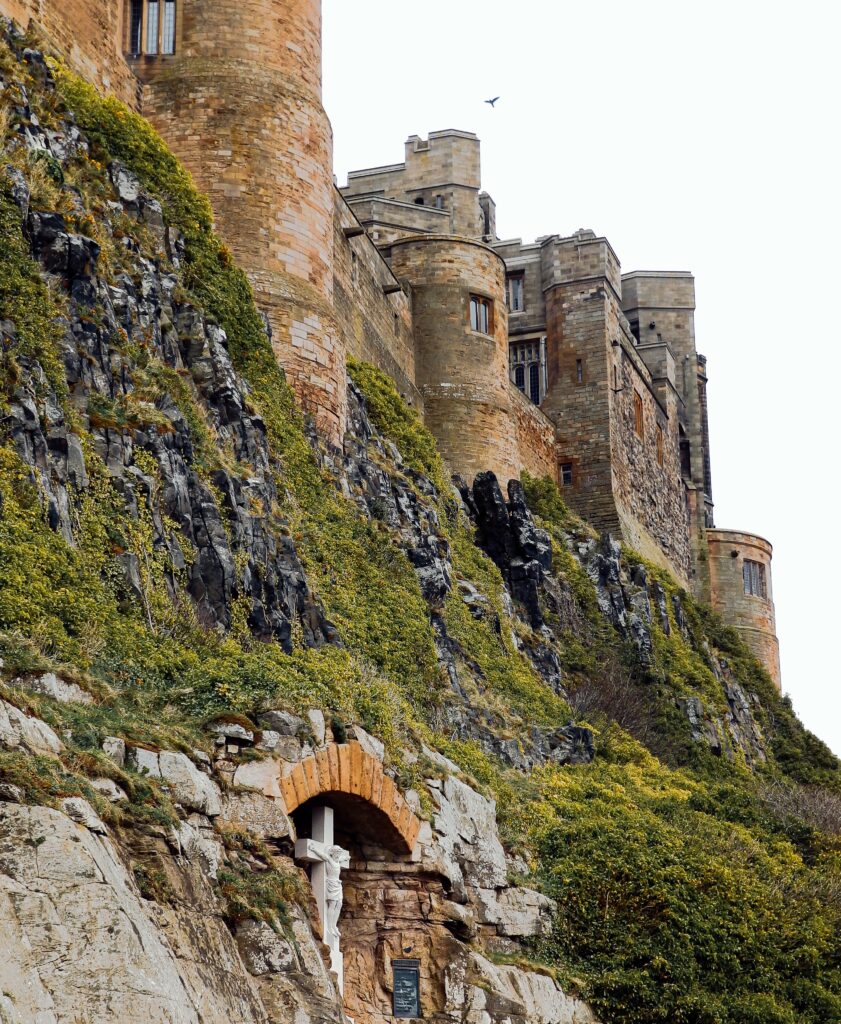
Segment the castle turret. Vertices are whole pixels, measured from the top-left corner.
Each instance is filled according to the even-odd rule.
[[[707,534],[711,604],[727,624],[736,628],[756,656],[764,665],[778,689],[782,689],[771,575],[772,546],[768,541],[756,535],[731,530],[709,529]]]
[[[145,84],[144,111],[211,199],[219,231],[251,279],[258,305],[267,312],[272,326],[274,348],[299,399],[331,442],[341,441],[345,416],[345,350],[338,344],[332,304],[333,272],[332,132],[321,102],[321,0],[182,0],[173,45],[158,48],[175,52],[140,56],[135,65]]]
[[[410,285],[416,346],[417,383],[423,396],[426,426],[432,431],[451,469],[471,480],[479,472],[492,469],[503,484],[520,474],[515,418],[508,375],[508,318],[504,295],[505,275],[503,259],[481,241],[460,237],[427,235],[395,240],[392,250],[392,268],[396,277]]]

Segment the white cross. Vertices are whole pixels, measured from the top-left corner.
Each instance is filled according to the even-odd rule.
[[[343,900],[343,892],[340,875],[341,869],[350,866],[349,852],[334,844],[334,813],[332,808],[324,806],[312,808],[312,839],[297,839],[295,849],[295,858],[312,865],[310,878],[320,916],[325,943],[330,947],[331,969],[336,975],[339,991],[343,993],[343,958],[340,948],[340,934],[337,926]]]

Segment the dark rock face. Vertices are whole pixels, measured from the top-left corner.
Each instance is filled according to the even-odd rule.
[[[508,482],[508,503],[504,499],[495,475],[489,472],[479,474],[475,479],[471,496],[477,528],[477,542],[495,563],[500,570],[511,594],[525,609],[526,619],[533,628],[538,629],[544,624],[540,604],[540,590],[545,574],[550,572],[552,567],[551,543],[546,532],[536,527],[527,505],[521,483],[515,479]]]
[[[27,186],[19,172],[11,172],[11,194],[24,219],[24,232],[47,281],[67,301],[62,353],[72,405],[86,418],[95,444],[131,521],[150,514],[154,548],[167,554],[172,568],[169,583],[173,595],[185,585],[201,621],[211,627],[229,627],[235,599],[249,601],[248,625],[258,639],[275,639],[291,650],[293,622],[300,623],[304,644],[315,646],[339,640],[310,591],[293,543],[272,511],[278,496],[264,423],[248,407],[247,388],[232,367],[224,331],[187,300],[177,274],[184,245],[177,232],[165,228],[160,203],[144,193],[134,174],[116,162],[109,169],[113,215],[142,223],[170,259],[147,259],[127,235],[113,232],[110,222],[101,225],[123,249],[120,271],[106,279],[100,272],[100,244],[72,230],[62,214],[31,211]],[[80,439],[67,425],[60,402],[50,389],[40,367],[27,363],[2,425],[44,496],[48,523],[72,544],[76,538],[75,503],[90,485]],[[199,463],[198,440],[185,415],[164,384],[151,400],[139,391],[143,368],[151,363],[173,373],[195,392],[205,413],[212,443],[229,454],[232,468],[207,469]],[[22,143],[50,157],[56,164],[87,146],[71,120],[48,132],[30,115]],[[126,553],[115,556],[129,598],[140,599],[143,584],[136,555]],[[49,68],[31,52],[27,58],[51,84]],[[71,201],[84,213],[80,194],[65,188]],[[144,470],[150,456],[157,467],[154,477]],[[6,324],[3,331],[13,338],[14,324]]]

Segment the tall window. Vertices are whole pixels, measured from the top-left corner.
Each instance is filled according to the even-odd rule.
[[[492,300],[480,296],[470,295],[470,324],[473,331],[485,334],[491,334],[493,326],[492,305]]]
[[[524,299],[524,273],[520,272],[508,276],[507,280],[508,302],[508,308],[513,312],[525,310]]]
[[[515,383],[518,389],[525,393],[525,368],[522,364],[515,366]]]
[[[529,397],[534,404],[539,404],[540,398],[540,369],[538,363],[532,363],[529,368]]]
[[[166,55],[170,55],[175,53],[176,1],[177,0],[164,0],[164,14],[161,52]]]
[[[664,464],[664,434],[662,426],[658,423],[656,430],[656,452],[658,465],[662,467]]]
[[[634,428],[637,435],[642,438],[644,436],[643,403],[642,396],[635,390],[633,399],[634,405]]]
[[[564,486],[570,486],[573,482],[573,463],[561,463],[560,469],[561,483]]]
[[[149,0],[147,11],[146,53],[150,55],[156,55],[158,52],[158,48],[160,5],[158,0]]]
[[[583,383],[583,363],[582,359],[576,359],[576,383]]]
[[[141,54],[142,48],[143,0],[131,0],[129,15],[129,53],[133,56],[137,56]]]
[[[435,196],[435,202],[434,200],[435,209],[440,210],[444,210],[444,196],[439,194]]]
[[[767,599],[767,589],[765,565],[755,561],[745,559],[743,563],[743,574],[744,592],[749,595]]]

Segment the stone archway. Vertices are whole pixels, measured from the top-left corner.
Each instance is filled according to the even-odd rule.
[[[296,764],[290,772],[278,781],[287,811],[290,815],[298,808],[317,797],[327,797],[331,794],[343,794],[355,797],[372,805],[385,815],[407,853],[412,853],[420,830],[421,822],[390,777],[385,774],[380,760],[366,751],[357,741],[344,744],[330,744]]]

